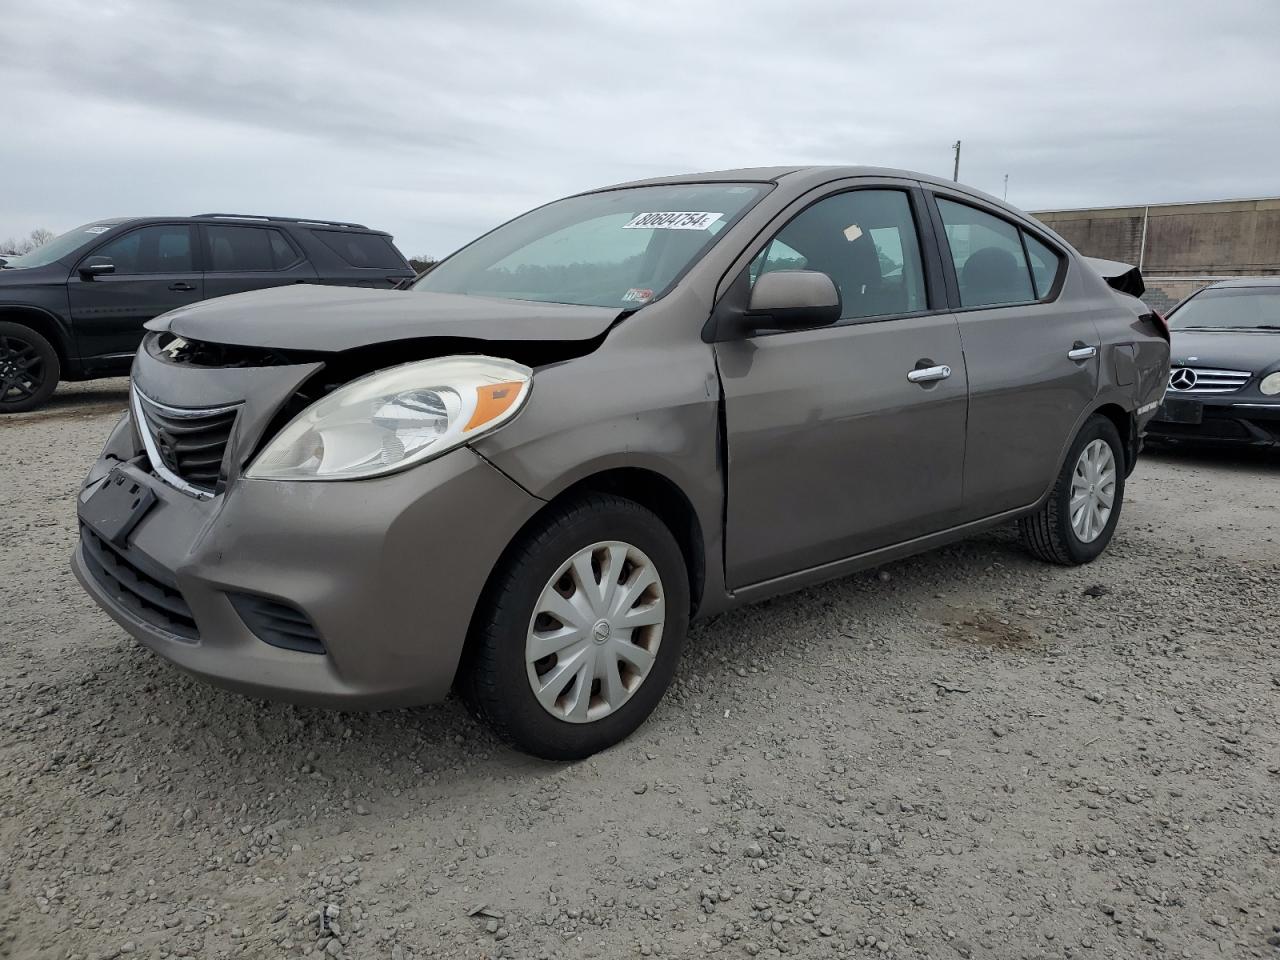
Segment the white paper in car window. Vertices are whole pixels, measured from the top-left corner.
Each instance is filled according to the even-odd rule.
[[[720,219],[722,214],[718,212],[651,212],[639,214],[622,226],[625,229],[706,230]]]

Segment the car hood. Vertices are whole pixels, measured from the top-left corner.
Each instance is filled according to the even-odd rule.
[[[62,283],[66,280],[66,268],[56,262],[50,265],[26,268],[18,267],[0,269],[0,288],[24,286],[54,282]]]
[[[621,314],[618,309],[435,293],[312,285],[292,285],[216,298],[172,311],[146,324],[150,330],[166,330],[188,339],[221,344],[277,349],[333,352],[398,341],[432,337],[511,341],[587,341],[603,334]]]
[[[1255,371],[1263,370],[1280,360],[1280,331],[1185,331],[1173,330],[1171,336],[1171,362],[1173,366],[1188,366]]]

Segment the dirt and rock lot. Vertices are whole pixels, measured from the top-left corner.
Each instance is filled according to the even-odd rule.
[[[123,381],[62,390],[49,409],[0,423],[0,732],[0,954],[23,958],[126,957],[671,957],[1280,957],[1280,458],[1158,453],[1140,463],[1114,546],[1087,569],[1050,569],[1029,558],[1008,530],[715,619],[696,628],[674,686],[653,719],[625,744],[575,766],[544,765],[496,745],[456,704],[360,716],[248,700],[189,679],[133,643],[81,593],[66,564],[75,538],[73,492],[125,400]]]

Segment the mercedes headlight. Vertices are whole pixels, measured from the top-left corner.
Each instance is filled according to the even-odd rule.
[[[1259,388],[1262,394],[1270,396],[1280,394],[1280,370],[1263,378]]]
[[[376,372],[339,388],[305,409],[271,440],[245,473],[249,479],[294,480],[344,480],[373,477],[401,470],[441,454],[494,429],[514,417],[528,397],[533,371],[520,364],[499,358],[459,356],[410,363]]]

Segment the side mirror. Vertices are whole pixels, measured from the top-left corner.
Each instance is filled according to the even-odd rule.
[[[115,272],[115,264],[110,258],[103,256],[93,256],[88,258],[79,266],[78,271],[83,279],[90,280],[98,276],[111,274]]]
[[[743,320],[749,330],[774,329],[778,330],[799,329],[830,325],[840,320],[842,309],[840,293],[829,276],[819,271],[803,270],[782,270],[764,273],[758,277],[752,289],[747,310]]]

